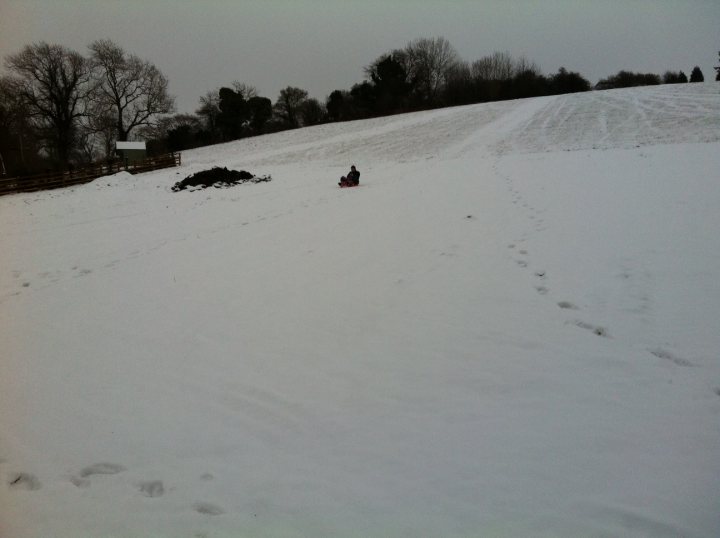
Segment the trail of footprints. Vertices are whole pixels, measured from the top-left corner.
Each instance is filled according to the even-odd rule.
[[[540,232],[545,231],[544,221],[541,217],[542,212],[538,210],[527,202],[508,176],[499,172],[497,165],[493,165],[494,172],[505,180],[513,204],[518,206],[527,213],[527,217],[533,224],[533,231]],[[526,241],[528,236],[525,234],[514,242],[509,244],[507,248],[514,252],[513,259],[516,265],[524,270],[530,268],[527,249],[517,247]],[[647,348],[648,353],[656,357],[668,361],[678,366],[687,367],[696,366],[690,361],[661,348]],[[565,322],[588,331],[597,336],[609,338],[610,334],[606,327],[587,322],[580,319],[573,319]],[[535,270],[533,275],[536,280],[534,287],[538,294],[545,296],[550,292],[545,282],[547,275],[545,270]],[[570,301],[562,300],[556,303],[558,308],[569,311],[580,311],[579,307]],[[720,396],[720,388],[713,391]]]
[[[678,356],[662,348],[648,348],[647,351],[652,355],[656,357],[670,362],[678,366],[685,367],[693,367],[697,365],[686,359]],[[587,322],[580,319],[573,319],[566,322],[588,331],[600,337],[610,337],[608,329],[605,327]],[[542,270],[538,270],[533,273],[538,283],[534,286],[536,291],[541,295],[545,296],[549,293],[549,289],[545,286],[543,281],[546,279],[546,271]],[[522,268],[528,268],[530,264],[526,257],[528,253],[526,249],[518,249],[516,258],[514,258],[517,265]],[[565,300],[561,300],[556,303],[557,307],[564,310],[571,311],[578,311],[581,309],[572,302]],[[516,243],[510,243],[507,248],[514,250],[516,249]],[[524,238],[517,242],[525,242]],[[720,395],[720,389],[715,391]]]
[[[590,331],[598,336],[608,337],[608,330],[604,327],[585,322],[581,320],[576,319],[567,322],[581,328]],[[544,296],[549,293],[549,289],[545,286],[544,282],[547,278],[547,274],[545,270],[536,270],[533,274],[537,282],[533,288],[540,294]],[[529,252],[525,249],[518,249],[516,258],[514,258],[517,265],[522,268],[528,268],[530,264],[526,257]],[[569,301],[563,300],[556,303],[559,308],[564,310],[573,311],[580,310],[579,307]],[[516,243],[512,243],[508,245],[508,249],[516,249]],[[524,238],[517,242],[525,242]]]
[[[690,361],[661,348],[648,348],[647,351],[652,355],[656,357],[670,362],[678,366],[685,367],[694,367],[695,365]],[[584,321],[580,319],[571,319],[567,323],[588,331],[600,337],[610,337],[609,330],[605,327]],[[516,264],[523,269],[530,267],[530,264],[527,258],[528,252],[526,249],[517,249],[516,243],[521,243],[525,241],[524,237],[515,243],[508,244],[508,248],[517,252],[517,254],[514,258]],[[539,294],[544,296],[548,294],[550,290],[546,286],[544,282],[547,276],[546,271],[542,270],[535,270],[533,275],[537,281],[534,287]],[[572,302],[565,300],[561,300],[556,303],[558,308],[569,311],[578,311],[581,309]],[[720,389],[716,389],[716,393],[720,396]]]
[[[12,277],[18,282],[17,287],[17,291],[0,296],[0,304],[10,297],[18,296],[25,290],[33,291],[43,289],[56,283],[65,278],[80,278],[94,273],[92,269],[74,266],[70,269],[66,270],[43,271],[38,273],[33,277],[21,271],[17,270],[12,271]],[[115,259],[113,262],[106,265],[105,267],[111,267],[120,261]]]
[[[18,296],[24,292],[43,289],[67,278],[80,278],[90,275],[96,270],[100,271],[114,268],[125,261],[132,260],[159,250],[172,241],[183,241],[189,238],[190,234],[170,240],[159,240],[155,243],[141,249],[134,249],[121,258],[115,258],[94,269],[75,265],[69,269],[60,269],[49,271],[44,271],[31,275],[19,270],[12,270],[11,275],[17,283],[15,291],[0,296],[0,304],[12,297]],[[267,216],[262,216],[246,221],[229,223],[214,229],[204,231],[202,235],[211,235],[240,226],[246,226],[252,223],[257,223],[268,220],[275,220],[285,216],[291,215],[296,211],[290,210]],[[329,202],[325,197],[313,201],[317,204],[323,204]],[[305,202],[301,206],[305,208],[311,207],[309,203]],[[195,237],[201,240],[201,234],[197,233]],[[205,203],[202,202],[194,207]]]
[[[103,462],[94,464],[84,468],[78,473],[70,477],[70,481],[78,488],[89,488],[92,483],[92,477],[100,475],[113,475],[121,473],[127,470],[124,466],[116,463]],[[26,472],[16,472],[14,473],[5,473],[7,487],[11,490],[35,491],[41,489],[42,483],[36,475]],[[166,491],[165,486],[162,480],[137,481],[134,485],[140,495],[151,498],[158,498],[163,496]],[[199,514],[214,516],[224,514],[225,510],[220,506],[206,502],[197,502],[192,505],[192,509]],[[203,481],[213,480],[214,476],[208,472],[199,477]],[[0,459],[0,464],[6,463],[4,459]]]

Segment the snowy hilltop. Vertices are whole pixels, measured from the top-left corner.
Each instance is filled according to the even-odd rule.
[[[720,233],[720,84],[706,83],[634,88],[475,105],[300,129],[185,152],[182,167],[131,176],[125,172],[73,188],[0,197],[0,343],[0,537],[451,537],[714,537],[720,535]],[[181,179],[215,167],[244,170],[273,180],[197,190],[171,190]],[[359,188],[340,189],[337,182],[354,163],[362,174]]]

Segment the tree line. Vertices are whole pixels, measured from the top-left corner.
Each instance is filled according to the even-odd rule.
[[[0,152],[3,156],[3,164],[8,174],[30,173],[45,169],[64,169],[74,164],[93,162],[102,155],[111,156],[115,141],[127,141],[141,129],[153,125],[158,117],[174,112],[174,98],[168,94],[168,79],[153,64],[125,51],[109,40],[98,40],[89,45],[90,54],[86,57],[66,47],[42,42],[26,46],[20,52],[5,57],[5,65],[10,74],[0,78]]]
[[[276,131],[329,122],[353,120],[433,108],[592,90],[593,86],[581,74],[561,68],[553,75],[543,75],[537,65],[523,57],[517,58],[501,51],[471,62],[463,60],[447,39],[441,37],[415,39],[403,47],[381,55],[364,68],[364,79],[346,90],[337,88],[322,103],[300,88],[289,86],[281,90],[275,102],[259,94],[254,87],[237,81],[201,96],[195,114],[175,114],[174,98],[168,93],[168,80],[157,67],[106,39],[91,43],[86,57],[64,46],[35,43],[4,59],[9,75],[0,78],[0,163],[5,174],[18,175],[49,169],[61,169],[114,157],[114,142],[140,138],[146,140],[150,154],[188,149]],[[701,82],[705,80],[699,67],[694,67],[689,78],[682,72],[666,72],[663,76],[622,71],[597,83],[595,90],[662,83]]]

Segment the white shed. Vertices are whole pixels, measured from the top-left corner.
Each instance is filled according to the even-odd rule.
[[[116,144],[116,153],[124,159],[126,163],[138,161],[146,158],[146,143],[143,141],[118,141]]]

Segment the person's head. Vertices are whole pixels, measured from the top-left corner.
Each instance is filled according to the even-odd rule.
[[[356,169],[355,165],[351,165],[351,169],[352,171],[356,171]]]

